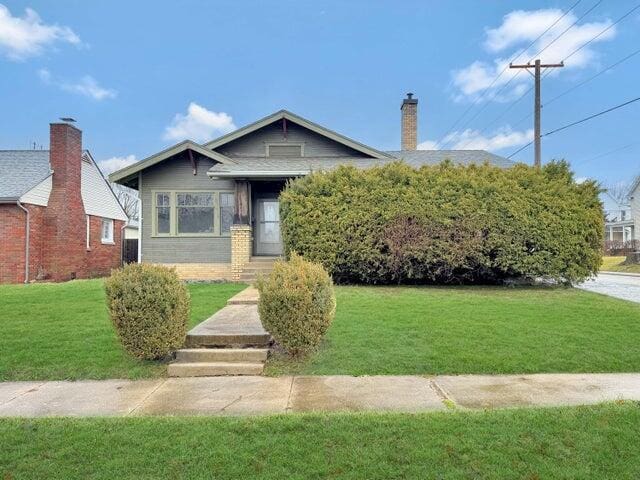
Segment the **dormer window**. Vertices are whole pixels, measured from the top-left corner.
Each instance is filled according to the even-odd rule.
[[[303,144],[281,143],[276,144],[266,144],[266,157],[285,157],[289,158],[292,157],[302,157],[304,152],[303,149]]]

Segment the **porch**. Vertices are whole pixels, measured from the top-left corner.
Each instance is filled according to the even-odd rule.
[[[271,269],[274,261],[278,259],[283,253],[283,245],[280,226],[279,195],[286,183],[286,179],[235,179],[235,199],[234,222],[231,228],[231,280],[253,282],[257,275],[268,273]]]

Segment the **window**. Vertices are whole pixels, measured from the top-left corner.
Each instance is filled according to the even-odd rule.
[[[303,157],[303,144],[267,144],[267,157]]]
[[[153,192],[154,203],[153,207],[155,214],[152,221],[154,236],[230,236],[230,228],[233,223],[235,211],[235,196],[233,192],[207,191],[192,192],[184,191],[176,192]]]
[[[177,199],[177,234],[190,233],[214,233],[214,202],[212,193],[178,193],[176,197]]]
[[[114,221],[111,219],[102,218],[102,232],[101,239],[102,243],[114,243],[113,235],[114,225]]]
[[[230,234],[230,228],[233,223],[234,218],[235,202],[235,197],[233,193],[220,193],[220,218],[221,224],[220,231],[222,235]]]
[[[170,203],[170,197],[169,193],[156,193],[156,234],[170,234],[170,216],[171,212]]]

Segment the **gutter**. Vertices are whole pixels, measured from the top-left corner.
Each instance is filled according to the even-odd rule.
[[[312,170],[302,170],[280,171],[267,171],[247,170],[243,171],[237,170],[236,171],[220,172],[215,172],[208,171],[207,174],[210,178],[223,177],[241,177],[245,178],[249,177],[260,178],[296,177],[309,175]]]
[[[29,255],[30,233],[30,211],[21,204],[20,200],[16,200],[16,205],[26,213],[26,224],[25,247],[25,278],[24,283],[27,284],[29,283]]]

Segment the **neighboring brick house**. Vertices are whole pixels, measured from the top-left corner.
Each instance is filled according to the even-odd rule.
[[[113,192],[88,151],[82,151],[82,131],[67,123],[55,123],[50,125],[50,150],[14,150],[0,151],[0,283],[16,283],[37,280],[63,281],[75,278],[86,278],[106,275],[121,262],[121,236],[127,217]]]
[[[174,265],[184,278],[246,280],[283,252],[283,247],[280,233],[279,194],[288,179],[306,175],[315,170],[327,170],[342,165],[353,165],[361,169],[402,160],[412,166],[434,165],[446,160],[463,165],[489,163],[506,169],[515,164],[509,160],[482,150],[417,150],[418,100],[410,94],[401,103],[401,151],[380,151],[285,110],[281,110],[244,127],[204,144],[186,140],[110,175],[112,181],[138,190],[141,206],[139,253],[142,262]]]

